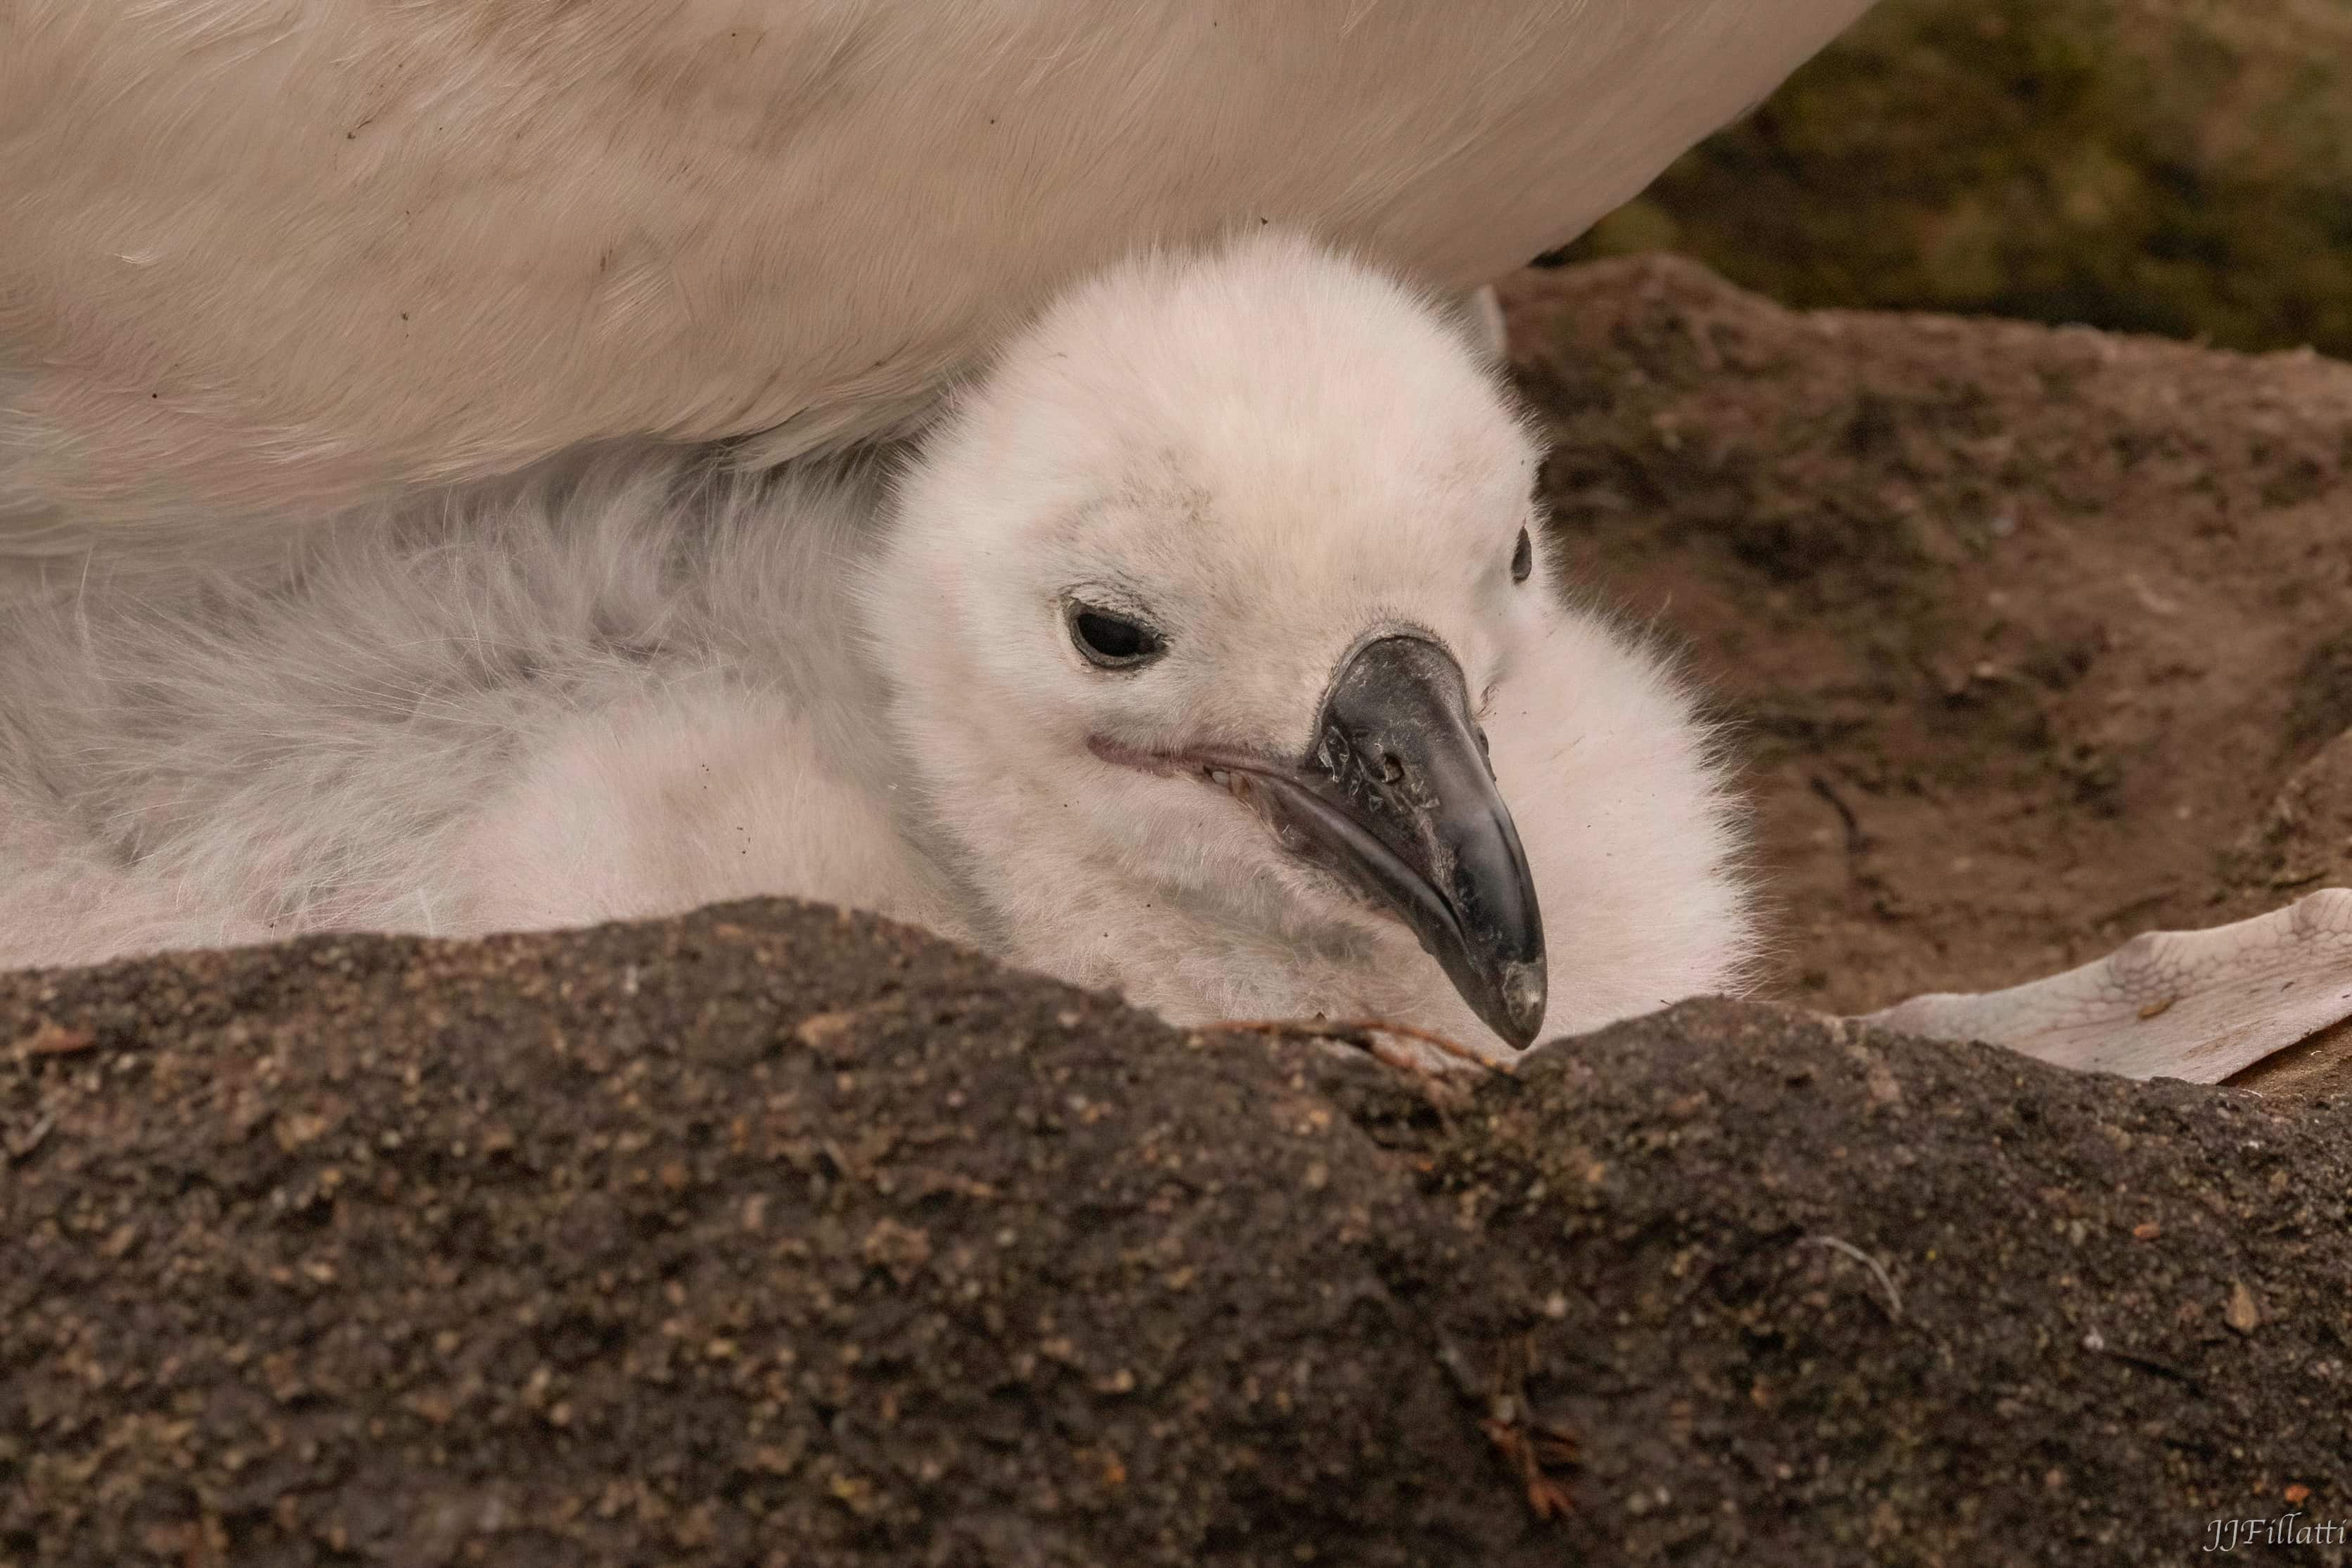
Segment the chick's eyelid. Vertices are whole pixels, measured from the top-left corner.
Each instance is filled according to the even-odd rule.
[[[1118,583],[1110,581],[1082,581],[1067,584],[1056,597],[1064,615],[1087,610],[1129,618],[1157,628],[1161,620],[1144,597]]]
[[[1132,608],[1117,597],[1106,603],[1074,591],[1063,598],[1062,617],[1066,634],[1081,658],[1100,670],[1122,673],[1134,671],[1157,661],[1168,650],[1168,635],[1145,613]]]

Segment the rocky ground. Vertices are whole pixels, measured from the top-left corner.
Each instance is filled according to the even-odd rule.
[[[861,918],[779,905],[731,907],[667,924],[461,945],[360,938],[0,981],[0,1124],[10,1153],[0,1196],[0,1559],[15,1563],[1337,1563],[2184,1562],[2228,1516],[2352,1517],[2352,1103],[2273,1110],[2252,1094],[2070,1075],[1983,1047],[1917,1044],[1763,1005],[1702,1002],[1545,1051],[1513,1078],[1436,1089],[1325,1045],[1192,1034]]]
[[[1926,988],[1999,985],[2090,957],[2145,926],[2212,923],[2352,876],[2352,553],[2346,545],[2352,368],[2010,325],[1780,310],[1678,261],[1629,261],[1514,279],[1507,293],[1520,381],[1556,443],[1545,482],[1585,590],[1676,641],[1736,731],[1784,935],[1765,1004],[1698,1003],[1547,1050],[1516,1077],[1444,1089],[1310,1041],[1189,1034],[867,920],[752,905],[660,924],[472,944],[339,939],[0,982],[0,1563],[1986,1563],[2188,1561],[2225,1517],[2352,1523],[2352,1097],[2338,1058],[2290,1096],[2071,1076],[1982,1047],[1918,1044],[1818,1019]],[[2344,1544],[2307,1544],[2279,1561],[2352,1563]]]

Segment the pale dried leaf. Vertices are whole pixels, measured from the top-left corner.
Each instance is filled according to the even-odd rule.
[[[1982,1040],[2065,1067],[2143,1078],[2166,1077],[2216,1083],[2352,1016],[2352,890],[2326,888],[2270,914],[2204,931],[2144,933],[2105,959],[2046,979],[1989,994],[1928,994],[1867,1016],[1864,1021],[1932,1038]]]

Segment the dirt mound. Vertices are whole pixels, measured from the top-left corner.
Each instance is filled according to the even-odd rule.
[[[1703,1002],[1550,1049],[1521,1075],[1449,1095],[1318,1045],[1190,1034],[880,923],[791,905],[750,905],[657,924],[469,944],[340,940],[0,980],[0,1560],[28,1563],[1994,1563],[2186,1560],[2221,1516],[2351,1517],[2352,1108],[2328,1101],[2284,1116],[2246,1094],[2073,1076],[1985,1048],[1916,1043],[1762,1006]]]
[[[1191,1043],[1150,1019],[872,921],[780,905],[655,927],[466,946],[334,941],[0,984],[0,1041],[29,1039],[0,1113],[23,1153],[0,1201],[12,1247],[0,1311],[0,1560],[457,1563],[485,1545],[498,1563],[1060,1563],[1270,1560],[1320,1541],[1349,1561],[1402,1563],[1505,1543],[1523,1532],[1491,1470],[1459,1473],[1468,1419],[1431,1352],[1433,1332],[1383,1271],[1450,1272],[1470,1240],[1261,1047]]]
[[[2352,785],[2339,742],[2352,716],[2352,366],[2298,353],[2253,358],[2079,331],[1914,316],[1790,312],[1672,258],[1517,274],[1504,288],[1520,379],[1553,437],[1546,488],[1574,574],[1680,643],[1736,724],[1760,816],[1759,849],[1784,918],[1777,994],[1832,1011],[1863,1011],[1918,991],[2006,985],[2091,959],[2142,929],[2207,925],[2278,906],[2313,885],[2352,881]]]

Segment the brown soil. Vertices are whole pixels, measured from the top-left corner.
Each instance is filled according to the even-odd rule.
[[[2352,1100],[2277,1111],[2247,1094],[2067,1073],[1980,1047],[1920,1044],[1773,1007],[1704,1001],[1549,1049],[1519,1076],[1450,1092],[1306,1042],[1192,1035],[871,920],[768,903],[649,925],[466,944],[332,939],[0,980],[0,1563],[14,1564],[1982,1564],[2192,1562],[2219,1517],[2352,1518]],[[2352,1563],[2340,1543],[2295,1551],[2297,1563]]]
[[[2304,353],[2247,358],[2150,340],[1935,317],[1787,311],[1679,260],[1654,258],[1517,275],[1503,289],[1519,375],[1556,440],[1546,488],[1575,573],[1678,643],[1738,727],[1784,942],[1769,990],[1811,1006],[1860,1011],[1921,991],[2005,985],[2094,958],[2141,929],[2208,925],[2273,907],[2316,885],[2351,880],[2352,718],[2352,367]]]

